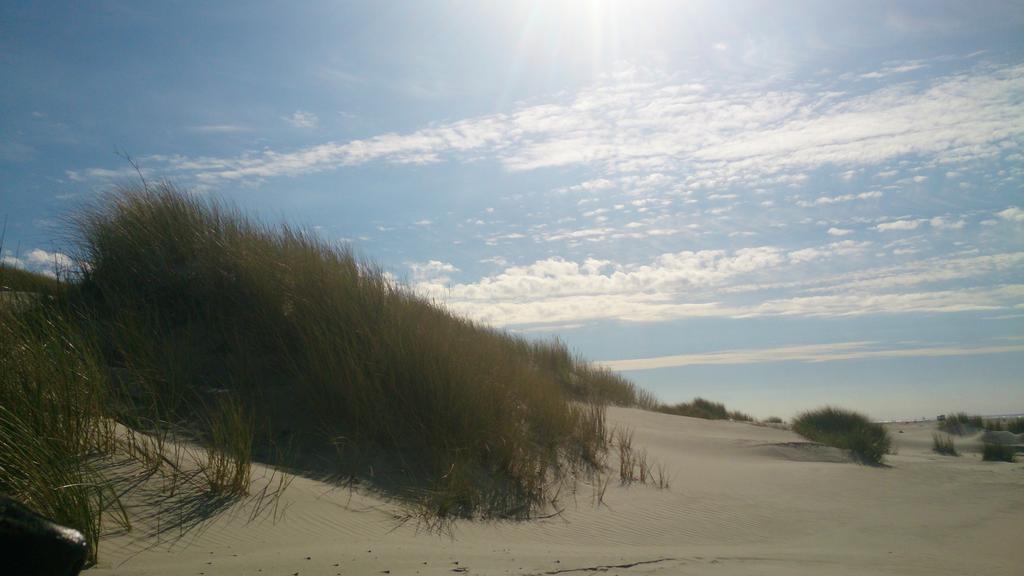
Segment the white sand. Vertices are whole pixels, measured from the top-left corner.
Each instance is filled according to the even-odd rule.
[[[417,531],[414,523],[399,525],[394,516],[402,510],[375,497],[299,476],[280,499],[277,520],[269,510],[251,522],[252,503],[239,504],[189,532],[146,539],[142,520],[131,534],[111,537],[102,543],[100,564],[90,574],[186,575],[485,574],[808,574],[922,574],[1024,575],[1024,463],[983,463],[976,451],[954,458],[931,453],[932,423],[891,425],[899,454],[888,457],[887,469],[850,463],[839,450],[808,444],[792,432],[740,423],[701,420],[625,409],[611,409],[610,423],[635,428],[634,446],[646,447],[653,462],[665,465],[672,473],[670,490],[611,482],[602,506],[594,506],[591,486],[581,484],[575,498],[565,497],[562,517],[530,522],[459,522],[453,538]],[[254,486],[261,486],[262,467],[255,474]],[[961,450],[971,442],[958,440]]]

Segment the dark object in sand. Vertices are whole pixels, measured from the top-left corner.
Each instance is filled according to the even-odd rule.
[[[38,514],[21,503],[4,496],[0,496],[0,564],[4,573],[21,576],[76,576],[81,571],[88,553],[88,545],[84,536],[78,531],[58,524]]]

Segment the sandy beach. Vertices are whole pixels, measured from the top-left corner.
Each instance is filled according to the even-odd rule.
[[[486,574],[901,574],[1018,574],[1024,560],[1020,529],[1024,508],[1024,463],[982,462],[978,439],[957,438],[960,457],[941,456],[931,451],[934,421],[889,425],[897,453],[887,457],[885,468],[852,463],[840,450],[811,443],[786,430],[744,423],[705,420],[612,407],[608,423],[635,430],[634,445],[648,450],[648,458],[671,474],[669,489],[640,485],[623,486],[613,476],[601,504],[595,504],[595,487],[583,483],[561,499],[563,512],[551,518],[518,522],[457,522],[451,534],[438,534],[401,520],[403,509],[372,494],[297,476],[275,505],[254,513],[255,499],[235,504],[202,523],[152,537],[153,521],[137,521],[134,531],[105,538],[100,563],[88,573],[119,575],[191,575]],[[254,467],[253,491],[266,484],[270,469]]]

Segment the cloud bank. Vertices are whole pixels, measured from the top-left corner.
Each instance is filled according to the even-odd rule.
[[[1024,345],[1017,344],[994,346],[965,347],[961,346],[937,346],[906,348],[880,348],[877,342],[860,341],[825,344],[791,346],[755,349],[741,349],[699,354],[686,354],[624,360],[599,361],[595,363],[617,371],[635,371],[699,365],[730,365],[781,362],[825,362],[862,359],[964,356],[1024,352]]]
[[[795,89],[724,87],[717,89],[698,83],[680,83],[669,75],[631,70],[584,89],[564,102],[524,105],[505,113],[480,116],[432,126],[408,133],[389,133],[347,142],[328,142],[291,151],[264,150],[231,157],[190,157],[179,155],[154,155],[142,159],[155,172],[208,184],[308,174],[377,161],[400,164],[493,159],[510,171],[526,171],[552,167],[585,166],[605,175],[655,171],[684,173],[687,186],[721,187],[742,183],[755,185],[778,176],[830,165],[845,168],[877,164],[905,155],[921,155],[945,164],[996,157],[1018,147],[1024,133],[1024,122],[1019,119],[1020,94],[1024,91],[1024,66],[981,67],[925,80],[884,86],[868,92],[849,93],[827,84]],[[285,120],[297,127],[316,127],[316,116],[298,110]],[[73,172],[76,177],[102,177],[103,168]],[[855,198],[822,198],[814,202],[848,201]]]

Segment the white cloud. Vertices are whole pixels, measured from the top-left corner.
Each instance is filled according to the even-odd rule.
[[[557,193],[576,192],[584,191],[588,192],[592,191],[609,189],[614,187],[615,183],[613,181],[606,178],[600,178],[589,180],[575,185],[559,188],[552,190]]]
[[[1024,210],[1016,206],[1011,206],[997,213],[997,216],[1002,219],[1013,222],[1024,222]]]
[[[600,361],[595,363],[617,371],[645,370],[698,365],[721,365],[754,364],[780,362],[821,362],[881,358],[944,357],[1024,352],[1024,345],[979,346],[975,347],[953,346],[937,346],[902,348],[884,348],[877,346],[878,342],[860,341],[753,349],[739,349],[699,354],[686,354],[637,359]]]
[[[0,264],[10,267],[22,269],[26,267],[26,263],[23,260],[13,256],[8,255],[0,256]]]
[[[899,63],[887,66],[877,71],[861,74],[859,78],[866,79],[878,79],[897,74],[900,74],[928,67],[921,61],[917,60],[903,63]]]
[[[1024,301],[1024,284],[999,284],[983,287],[948,288],[953,280],[1003,277],[1024,267],[1024,252],[956,257],[950,255],[837,274],[820,274],[820,267],[808,270],[799,267],[813,261],[825,266],[854,261],[872,246],[871,242],[842,241],[788,252],[770,245],[733,251],[710,251],[666,253],[643,265],[591,259],[579,262],[553,257],[522,266],[513,266],[471,283],[445,285],[430,280],[413,285],[418,292],[445,301],[452,310],[497,326],[583,322],[604,319],[638,322],[659,322],[688,317],[740,317],[786,315],[823,316],[1000,310]]]
[[[934,217],[929,220],[930,226],[937,229],[942,229],[959,230],[965,228],[966,222],[962,219],[953,221],[942,217]]]
[[[846,194],[832,197],[824,196],[818,198],[812,201],[807,201],[801,200],[796,203],[802,207],[807,207],[825,205],[848,202],[856,200],[865,200],[878,199],[882,197],[883,193],[879,191],[871,191],[857,194]]]
[[[507,113],[474,117],[402,134],[389,133],[347,142],[329,142],[288,152],[268,150],[227,158],[163,156],[161,169],[173,177],[189,177],[200,183],[304,174],[375,161],[418,163],[492,158],[513,172],[572,165],[586,166],[608,175],[659,174],[680,186],[716,188],[740,184],[771,183],[782,185],[806,182],[806,171],[829,165],[844,171],[883,163],[913,154],[941,163],[961,163],[1008,153],[1004,146],[1024,139],[1024,123],[1006,121],[1019,115],[1018,95],[1024,88],[1024,65],[999,68],[982,67],[916,84],[897,84],[854,96],[837,97],[834,89],[752,89],[734,86],[709,87],[668,81],[667,76],[634,71],[581,90],[566,100],[520,107]],[[315,126],[314,116],[299,110],[287,119],[297,126]]]
[[[68,256],[59,252],[50,252],[40,249],[33,249],[26,256],[26,260],[29,265],[39,268],[47,266],[51,268],[55,266],[60,269],[65,269],[71,267],[72,263],[72,259]]]
[[[436,260],[430,260],[426,262],[413,262],[408,264],[412,277],[413,282],[418,283],[429,283],[435,285],[443,285],[449,281],[449,274],[460,271],[457,267],[449,263]]]
[[[283,117],[287,122],[293,126],[299,128],[316,128],[319,122],[319,118],[312,112],[298,110],[289,116]]]
[[[839,237],[848,235],[853,233],[853,230],[834,227],[830,227],[826,232],[830,235]]]
[[[73,260],[65,254],[58,252],[51,252],[38,248],[30,251],[20,258],[12,255],[8,250],[0,259],[0,264],[21,269],[25,269],[50,276],[54,276],[72,268]]]
[[[882,223],[877,225],[876,229],[880,231],[905,231],[917,229],[921,221],[917,220],[911,220],[906,219]]]
[[[850,240],[844,240],[842,241],[834,242],[822,247],[800,249],[789,253],[788,256],[789,260],[794,263],[800,263],[827,258],[833,258],[837,256],[849,257],[862,252],[873,244],[867,241],[861,242]]]
[[[189,131],[201,133],[235,133],[248,131],[250,129],[242,125],[228,124],[211,124],[209,125],[199,125],[191,126],[187,128]]]

